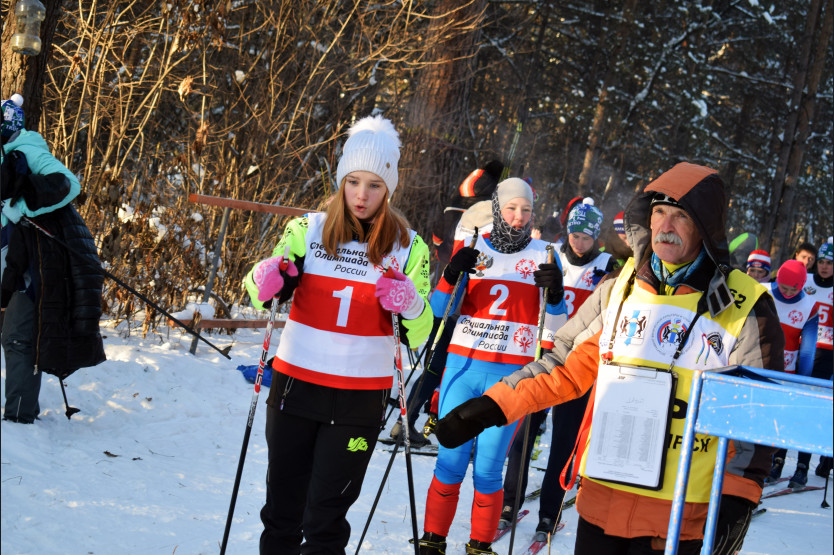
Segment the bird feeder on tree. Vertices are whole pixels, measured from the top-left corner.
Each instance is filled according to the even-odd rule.
[[[41,52],[42,42],[39,36],[41,22],[45,19],[45,6],[38,0],[19,0],[15,7],[16,29],[16,33],[12,36],[10,44],[13,51],[23,55],[36,56]]]

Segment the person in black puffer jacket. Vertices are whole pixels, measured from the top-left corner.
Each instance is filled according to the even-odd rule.
[[[79,368],[97,365],[106,359],[99,329],[103,275],[94,240],[80,215],[70,203],[80,190],[77,179],[50,154],[43,139],[36,133],[12,125],[16,120],[5,118],[6,105],[4,101],[2,177],[3,226],[2,231],[3,265],[0,302],[5,310],[2,337],[6,366],[6,399],[4,420],[32,424],[40,412],[38,399],[43,371],[63,379]],[[44,230],[38,230],[29,220]]]

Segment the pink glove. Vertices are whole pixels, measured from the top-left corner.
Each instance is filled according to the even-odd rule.
[[[271,299],[279,294],[284,284],[284,278],[281,272],[286,272],[286,274],[293,277],[298,275],[298,270],[291,260],[282,256],[268,258],[256,265],[253,272],[253,279],[258,288],[258,301],[263,302]]]
[[[390,269],[377,281],[375,294],[384,309],[392,312],[401,314],[405,319],[412,319],[418,317],[424,308],[424,301],[418,294],[414,283],[404,274],[398,271]]]

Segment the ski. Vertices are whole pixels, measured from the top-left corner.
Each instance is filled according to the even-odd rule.
[[[759,516],[767,511],[767,509],[765,508],[756,508],[751,515],[751,519],[756,517]]]
[[[437,457],[439,452],[436,449],[432,450],[424,448],[419,449],[411,448],[411,454],[420,456]],[[393,452],[393,448],[385,448],[383,450],[389,453]],[[404,453],[404,449],[401,448],[399,451]]]
[[[545,533],[537,532],[532,542],[523,555],[535,555],[543,548],[547,546],[547,536]],[[556,534],[565,527],[565,523],[560,522],[556,528]]]
[[[512,525],[509,525],[504,528],[499,528],[496,533],[493,539],[493,543],[500,539],[512,529]],[[527,510],[521,510],[516,517],[516,523],[522,520],[530,512]]]
[[[791,479],[788,477],[783,477],[771,482],[765,482],[764,486],[765,488],[773,486],[789,481]]]
[[[438,446],[431,443],[419,447],[413,444],[411,446],[411,453],[414,454],[429,456],[437,456],[438,450]],[[395,446],[398,440],[391,438],[378,438],[378,442],[386,446]],[[394,450],[386,448],[385,451],[391,452]],[[404,445],[401,445],[400,450],[404,450]]]
[[[805,486],[805,487],[796,489],[792,488],[786,488],[775,491],[762,496],[762,500],[769,498],[804,492],[809,491],[816,491],[824,489],[823,487],[819,486]]]

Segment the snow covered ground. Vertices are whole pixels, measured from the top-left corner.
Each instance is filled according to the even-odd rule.
[[[222,347],[234,342],[230,361],[201,343],[195,356],[189,353],[190,338],[166,327],[142,340],[137,329],[122,324],[103,328],[108,361],[95,368],[81,369],[66,381],[69,404],[82,410],[67,421],[59,384],[53,376],[45,376],[40,397],[42,414],[33,426],[2,421],[1,477],[2,489],[0,552],[4,555],[214,554],[219,552],[253,388],[235,367],[258,364],[264,330],[239,330],[234,336],[211,334],[209,339]],[[832,553],[832,509],[821,509],[822,490],[766,500],[767,512],[753,521],[742,553],[779,555]],[[261,390],[227,550],[231,554],[256,554],[261,525],[258,514],[265,496],[266,444],[263,435],[267,390]],[[413,553],[405,460],[399,453],[362,546],[362,553]],[[353,530],[347,553],[354,553],[389,459],[388,447],[379,444],[368,472],[361,497],[348,514]],[[462,490],[457,516],[450,533],[448,554],[464,553],[473,488],[468,476]],[[412,456],[419,524],[422,516],[435,458]],[[554,538],[553,553],[572,553],[577,514],[572,508],[563,515],[567,527]],[[522,553],[536,526],[537,502],[525,505],[533,513],[519,524],[513,552]],[[533,466],[545,466],[550,432],[542,436],[543,453]],[[529,490],[540,487],[543,472],[532,469]],[[508,553],[509,535],[494,546],[498,553]],[[785,473],[793,473],[796,453],[791,452]],[[823,486],[825,482],[812,471],[808,483]],[[276,330],[272,352],[280,334]]]

